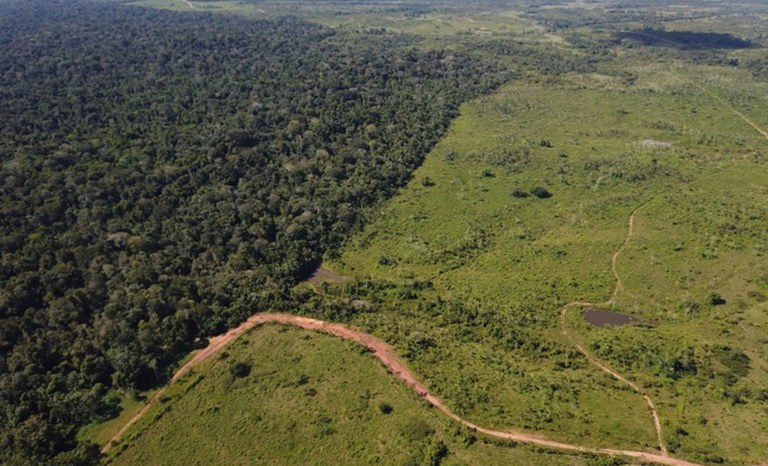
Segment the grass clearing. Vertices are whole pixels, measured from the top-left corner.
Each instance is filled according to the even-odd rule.
[[[457,413],[485,427],[533,430],[552,438],[586,445],[654,450],[655,433],[642,398],[589,364],[561,333],[558,320],[563,304],[573,301],[604,302],[615,285],[609,260],[627,236],[627,218],[637,207],[635,234],[617,263],[624,287],[612,309],[635,316],[641,324],[611,329],[592,329],[576,311],[569,314],[567,325],[598,356],[647,390],[658,404],[666,442],[674,455],[702,463],[753,464],[768,457],[768,391],[768,267],[764,258],[768,225],[768,172],[765,168],[766,139],[740,117],[738,111],[763,128],[768,127],[767,83],[734,66],[693,64],[667,53],[621,47],[594,71],[551,75],[527,74],[493,94],[465,104],[450,131],[413,175],[412,182],[375,214],[373,222],[328,261],[332,270],[359,281],[322,288],[323,300],[363,300],[370,309],[348,317],[350,322],[394,344],[425,383]],[[252,364],[248,379],[227,381],[227,360],[220,360],[174,388],[153,422],[149,417],[111,460],[116,464],[152,464],[165,448],[179,464],[195,460],[183,445],[200,445],[207,462],[302,462],[312,453],[318,463],[364,459],[392,464],[423,459],[442,443],[450,452],[444,464],[585,464],[592,460],[480,440],[469,447],[448,421],[429,409],[350,344],[300,331],[269,327],[255,331],[229,353]],[[380,28],[422,37],[419,47],[460,47],[492,37],[510,41],[567,43],[517,13],[438,10],[407,16],[401,10],[366,12],[356,6],[300,6],[301,15],[351,33]],[[291,9],[290,4],[265,3],[242,14],[279,15]],[[691,30],[711,30],[710,23],[727,32],[730,19],[699,19]],[[763,50],[747,49],[725,53],[724,58],[761,59]],[[407,429],[433,432],[414,441],[404,438]],[[393,413],[382,418],[375,408],[381,401],[393,406]],[[215,2],[222,10],[237,11],[239,3]],[[743,33],[753,25],[747,21],[737,23]],[[687,29],[675,21],[669,29]],[[309,382],[295,386],[303,374]]]
[[[443,464],[485,464],[489,463],[587,465],[589,458],[479,438],[428,407],[406,386],[387,373],[372,357],[355,344],[317,333],[269,324],[253,330],[236,341],[222,355],[199,367],[171,387],[161,403],[150,411],[108,458],[108,464],[182,465],[200,464],[426,464],[439,456]],[[245,376],[235,376],[230,369],[237,361],[247,364],[250,369]]]
[[[753,156],[762,153],[766,139],[711,95],[675,73],[649,66],[636,68],[636,85],[625,85],[596,76],[575,75],[540,86],[515,82],[491,96],[466,104],[452,128],[413,177],[413,181],[380,212],[376,221],[350,242],[333,266],[345,275],[392,282],[403,288],[425,280],[433,285],[420,298],[463,302],[511,316],[512,330],[535,329],[526,338],[535,339],[551,349],[538,357],[526,349],[505,353],[476,341],[463,342],[439,322],[440,312],[419,323],[419,314],[400,302],[392,302],[391,316],[436,340],[436,345],[413,358],[413,366],[441,395],[469,417],[493,425],[520,426],[594,444],[653,446],[650,421],[640,433],[638,415],[623,419],[615,415],[635,403],[634,413],[645,413],[640,398],[609,380],[595,384],[601,376],[569,352],[556,323],[562,303],[578,300],[604,302],[614,287],[609,260],[626,236],[627,217],[638,205],[637,234],[618,264],[626,288],[615,309],[651,319],[654,329],[628,328],[622,332],[643,334],[626,345],[659,342],[663,351],[676,352],[674,342],[689,342],[683,335],[701,335],[689,341],[702,368],[716,365],[705,353],[714,345],[725,345],[737,332],[714,320],[741,305],[743,326],[751,336],[741,345],[759,369],[767,361],[758,336],[763,326],[760,310],[746,297],[766,294],[761,284],[764,212],[765,171]],[[725,387],[700,378],[669,380],[654,370],[623,367],[617,354],[602,352],[608,363],[632,373],[658,400],[667,440],[676,454],[699,461],[720,457],[739,464],[762,457],[766,419],[754,410],[765,382],[762,368],[740,381],[753,398],[733,406]],[[684,321],[674,315],[681,300],[694,293],[700,301],[715,289],[734,294],[733,303]],[[391,324],[366,316],[370,330],[397,335]],[[591,342],[598,331],[587,328],[580,316],[570,323]],[[540,200],[529,193],[534,186],[543,186],[554,196]],[[549,383],[567,395],[555,402],[543,387]],[[729,250],[716,258],[701,257],[714,243],[718,251]],[[474,398],[483,401],[471,406],[456,402]],[[669,147],[642,144],[647,140],[669,143]],[[725,331],[723,338],[708,340],[706,336]],[[673,250],[680,241],[687,245],[682,252]],[[718,421],[723,412],[740,413]]]

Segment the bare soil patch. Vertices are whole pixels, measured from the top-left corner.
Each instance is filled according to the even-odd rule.
[[[315,286],[319,286],[323,283],[338,284],[346,283],[352,280],[352,278],[338,274],[337,274],[330,270],[321,266],[319,267],[308,280],[306,281]]]
[[[642,146],[661,149],[666,149],[671,147],[673,145],[669,142],[651,139],[646,139],[640,142]]]

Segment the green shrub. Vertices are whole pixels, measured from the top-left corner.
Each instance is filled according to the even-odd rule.
[[[251,368],[250,364],[243,362],[237,362],[229,366],[229,371],[232,376],[236,378],[242,378],[247,376],[250,374]]]
[[[544,199],[552,197],[552,194],[546,189],[542,187],[538,186],[531,189],[530,194],[537,197],[537,198]]]
[[[513,189],[511,193],[512,196],[516,198],[524,198],[528,197],[528,193],[526,192],[522,189],[518,187],[514,189]]]
[[[413,418],[404,424],[400,431],[403,437],[409,441],[414,442],[422,440],[434,433],[434,429],[422,419],[417,418]]]
[[[379,404],[379,411],[384,414],[389,414],[393,412],[393,407],[387,403],[383,402]]]
[[[711,292],[708,297],[708,302],[709,300],[710,304],[714,306],[726,304],[726,301],[719,293],[715,292]]]

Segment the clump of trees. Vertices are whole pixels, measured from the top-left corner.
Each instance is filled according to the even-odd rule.
[[[194,340],[221,332],[255,310],[274,307],[288,296],[288,289],[311,271],[325,251],[336,246],[364,221],[366,209],[392,194],[406,182],[457,113],[460,103],[504,82],[505,70],[459,53],[416,51],[405,40],[344,41],[330,28],[293,19],[256,21],[226,16],[161,12],[103,2],[12,0],[0,5],[0,255],[0,464],[81,464],[94,461],[99,451],[76,442],[76,428],[102,416],[108,408],[103,399],[109,388],[142,389],[164,382],[178,358],[192,348]]]
[[[552,197],[552,195],[546,188],[539,186],[535,186],[537,187],[532,188],[530,192],[531,194],[532,195],[540,199],[546,199]]]
[[[250,373],[251,369],[251,365],[245,362],[240,361],[232,364],[229,367],[229,373],[235,378],[240,378],[247,377]]]
[[[519,187],[515,187],[510,193],[511,196],[515,198],[526,198],[530,196],[533,196],[540,199],[546,199],[552,197],[552,193],[545,188],[540,186],[536,186],[529,191],[528,192]]]

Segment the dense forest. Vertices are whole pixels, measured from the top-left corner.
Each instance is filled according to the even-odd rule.
[[[456,115],[461,102],[492,89],[507,79],[504,69],[458,53],[415,51],[406,40],[346,40],[330,29],[294,19],[256,21],[219,15],[160,12],[105,3],[49,0],[0,2],[0,347],[0,464],[89,464],[98,458],[98,448],[77,442],[76,429],[115,410],[109,389],[143,389],[165,381],[174,363],[199,340],[221,331],[256,310],[278,307],[282,296],[364,220],[365,211],[404,184]]]

